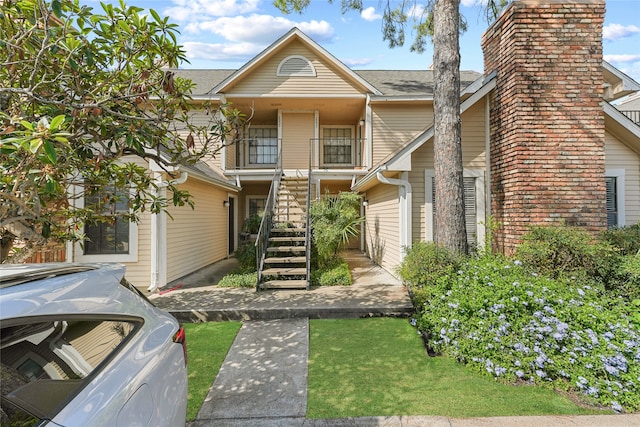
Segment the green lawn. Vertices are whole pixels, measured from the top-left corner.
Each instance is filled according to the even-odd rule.
[[[187,339],[189,392],[188,393],[187,420],[190,421],[194,420],[233,342],[237,333],[241,326],[241,322],[216,322],[212,323],[184,324]]]
[[[446,357],[431,357],[427,355],[420,337],[406,319],[376,318],[366,319],[310,320],[309,386],[307,418],[329,418],[395,415],[435,415],[453,417],[469,417],[523,415],[593,414],[604,412],[579,407],[566,397],[541,387],[503,385]],[[189,356],[189,393],[188,420],[194,419],[240,327],[240,322],[186,324]]]
[[[540,387],[504,385],[471,370],[451,359],[443,357],[428,357],[421,338],[406,319],[376,318],[367,319],[311,320],[310,328],[309,384],[307,418],[322,418],[394,415],[434,415],[454,417],[469,417],[523,415],[602,413],[592,410],[584,410],[565,397]]]

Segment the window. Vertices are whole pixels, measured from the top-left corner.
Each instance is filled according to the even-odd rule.
[[[96,214],[105,217],[99,222],[85,225],[85,232],[86,238],[84,244],[84,255],[112,254],[129,254],[130,247],[129,242],[130,223],[128,218],[121,216],[129,213],[127,196],[122,192],[117,192],[110,194],[107,192],[99,192],[85,197],[85,207],[93,208]]]
[[[138,258],[137,250],[138,244],[138,224],[130,221],[125,215],[129,213],[128,201],[125,192],[114,192],[112,188],[107,188],[103,191],[99,191],[77,198],[77,208],[91,208],[94,213],[95,220],[85,223],[84,228],[86,239],[75,243],[73,260],[77,262],[136,262]]]
[[[353,165],[353,140],[351,137],[351,128],[323,128],[323,143],[322,147],[323,153],[323,164],[328,165]]]
[[[3,343],[0,355],[3,386],[1,403],[3,415],[3,425],[34,425],[38,425],[39,420],[49,419],[55,415],[61,404],[75,395],[85,386],[91,376],[108,360],[114,356],[136,329],[138,322],[106,319],[75,319],[70,316],[32,320],[20,320],[3,326],[1,332]]]
[[[249,165],[273,165],[277,164],[278,150],[277,128],[249,128]]]
[[[473,247],[483,243],[485,235],[485,228],[483,223],[485,218],[484,185],[484,172],[481,170],[464,170],[464,191],[465,215],[467,238],[468,244]],[[426,179],[426,194],[427,214],[426,235],[427,239],[432,241],[435,235],[435,209],[436,203],[434,170],[425,171]]]
[[[256,198],[250,197],[248,200],[248,207],[249,211],[248,213],[248,217],[251,217],[255,215],[262,215],[264,211],[266,204],[266,198]]]

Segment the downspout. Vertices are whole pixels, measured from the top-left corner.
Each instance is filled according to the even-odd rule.
[[[385,184],[399,186],[399,211],[400,233],[399,237],[400,249],[399,259],[401,263],[404,258],[405,248],[410,249],[412,242],[411,234],[412,228],[412,186],[406,178],[407,172],[403,172],[403,179],[389,178],[385,177],[382,172],[386,170],[386,166],[376,173],[378,181]]]
[[[151,277],[149,291],[153,292],[166,285],[167,245],[166,214],[160,212],[151,214]],[[182,172],[179,178],[169,181],[164,181],[161,172],[153,172],[153,177],[157,187],[154,191],[154,196],[166,197],[166,189],[169,184],[176,185],[185,183],[188,177],[188,172]]]
[[[491,203],[492,199],[491,194],[491,160],[490,129],[490,104],[489,97],[487,94],[485,97],[485,238],[485,242],[480,242],[481,245],[487,242],[490,247],[493,243],[486,238],[488,233],[492,233],[492,230],[487,230],[487,227],[493,227],[489,219],[492,213],[491,208]],[[486,253],[491,253],[492,249],[491,247],[485,249]]]

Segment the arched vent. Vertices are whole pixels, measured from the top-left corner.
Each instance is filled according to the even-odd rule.
[[[314,67],[308,59],[302,56],[291,56],[284,59],[279,65],[277,71],[277,76],[309,77],[316,77],[316,71]]]

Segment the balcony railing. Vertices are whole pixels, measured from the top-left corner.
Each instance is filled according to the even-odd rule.
[[[640,110],[629,110],[623,111],[625,110],[620,110],[620,112],[626,116],[635,123],[639,125],[640,125]]]
[[[273,170],[276,166],[278,159],[278,153],[282,152],[281,166],[285,169],[298,169],[303,170],[307,168],[306,155],[300,158],[299,165],[291,154],[294,150],[288,149],[289,140],[283,142],[280,138],[253,138],[241,140],[229,149],[234,151],[227,161],[227,169],[235,170],[250,169],[266,169]],[[311,165],[313,169],[347,169],[358,168],[363,165],[362,158],[363,144],[361,139],[347,138],[320,138],[300,142],[296,147],[305,146],[310,148]]]

